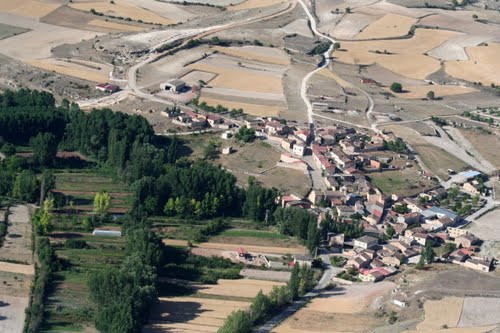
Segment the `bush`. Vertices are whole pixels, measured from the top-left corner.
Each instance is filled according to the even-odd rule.
[[[65,246],[66,248],[75,249],[83,249],[88,247],[86,241],[77,239],[68,239],[67,241],[66,239]]]
[[[396,82],[395,82],[391,84],[390,89],[392,91],[396,93],[401,93],[403,90],[403,88],[401,84]]]

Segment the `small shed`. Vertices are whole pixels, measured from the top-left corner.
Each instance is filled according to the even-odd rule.
[[[186,84],[183,80],[177,79],[173,79],[169,81],[160,85],[160,88],[163,90],[168,90],[173,93],[178,93],[182,91],[186,86]]]
[[[119,91],[120,88],[118,86],[110,84],[104,83],[103,84],[99,84],[95,86],[96,90],[99,90],[108,93],[114,93],[118,91]]]

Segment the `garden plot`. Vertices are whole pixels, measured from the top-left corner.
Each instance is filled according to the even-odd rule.
[[[342,48],[347,51],[335,52],[334,55],[339,61],[350,64],[363,65],[368,65],[376,63],[392,71],[397,74],[410,78],[417,79],[424,79],[429,75],[441,68],[440,62],[436,59],[424,55],[424,53],[436,47],[452,37],[457,36],[457,32],[425,29],[417,29],[413,38],[409,39],[398,40],[346,42],[342,42]]]
[[[230,47],[219,47],[217,46],[212,49],[214,49],[221,53],[231,56],[239,58],[248,60],[252,60],[270,64],[283,65],[285,66],[290,64],[290,59],[288,55],[283,51],[279,49],[275,48],[254,46]]]
[[[480,82],[484,85],[489,85],[491,84],[500,85],[500,72],[498,69],[500,66],[500,43],[489,43],[488,46],[483,46],[467,47],[466,51],[471,60],[446,62],[445,71],[450,75],[458,78],[472,82]]]
[[[39,18],[44,16],[48,14],[58,8],[61,5],[56,3],[51,3],[34,0],[19,0],[15,1],[9,0],[0,0],[0,12],[22,16],[34,18]]]
[[[252,9],[259,8],[268,7],[279,4],[285,2],[285,0],[247,0],[242,3],[234,6],[229,6],[228,9],[232,11],[236,11]]]
[[[261,289],[266,294],[270,292],[274,286],[281,286],[286,284],[282,282],[276,282],[264,280],[245,279],[229,280],[219,279],[216,285],[203,285],[196,288],[199,293],[209,295],[229,296],[234,297],[252,298],[256,296]]]
[[[270,245],[266,246],[262,245],[256,245],[255,239],[230,238],[234,240],[230,243],[226,237],[224,243],[215,241],[215,239],[222,240],[219,238],[214,238],[214,241],[196,244],[195,245],[196,249],[218,250],[221,251],[235,251],[242,246],[249,252],[253,254],[255,253],[260,254],[276,254],[280,255],[291,254],[304,254],[308,251],[303,247],[281,246],[274,246]],[[184,240],[164,239],[163,241],[166,245],[173,246],[187,246],[188,242]],[[276,243],[276,240],[271,240],[271,243]],[[213,252],[211,252],[212,256]]]
[[[357,35],[355,39],[379,39],[403,36],[407,35],[411,28],[417,21],[417,19],[411,17],[390,13],[384,16],[368,26],[360,33]]]
[[[87,61],[67,59],[49,58],[51,59],[37,60],[29,60],[25,62],[31,65],[48,71],[95,82],[107,82],[112,71],[112,66],[110,65]]]
[[[384,89],[388,92],[400,98],[407,99],[421,99],[426,98],[429,91],[434,91],[436,98],[439,98],[449,96],[465,94],[471,93],[478,92],[476,89],[469,87],[454,85],[418,85],[414,86],[404,86],[404,93],[394,93],[388,88]]]
[[[1,248],[0,255],[0,260],[13,260],[28,264],[32,264],[31,240],[32,228],[30,221],[30,208],[25,205],[20,205],[18,206],[14,206],[9,209],[10,213],[8,217],[8,221],[9,223],[3,247]],[[11,271],[25,274],[32,274],[33,267],[27,265],[15,266],[10,266],[9,264],[5,263],[0,269],[5,268],[6,271]],[[22,271],[26,269],[26,273]]]
[[[70,3],[69,6],[75,9],[90,12],[92,9],[99,13],[106,15],[110,15],[118,17],[129,18],[136,21],[140,20],[147,23],[153,23],[165,25],[176,23],[176,21],[172,19],[163,17],[140,7],[131,2],[120,0],[115,3],[107,2],[109,1],[95,2],[88,2]]]

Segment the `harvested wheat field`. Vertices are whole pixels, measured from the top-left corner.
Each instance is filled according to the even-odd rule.
[[[461,314],[464,301],[463,297],[447,297],[440,300],[429,300],[424,303],[424,308],[425,314],[424,321],[417,325],[417,330],[422,331],[442,328],[445,325],[449,327],[457,327]]]
[[[109,78],[109,74],[112,70],[112,66],[87,61],[64,59],[45,59],[43,60],[30,60],[25,62],[31,65],[49,71],[57,72],[57,73],[95,82],[107,82]]]
[[[489,85],[491,84],[500,85],[500,71],[497,69],[500,68],[500,43],[489,43],[488,46],[478,46],[465,48],[471,60],[446,62],[445,69],[448,74],[455,77],[472,82],[480,82],[484,85]]]
[[[417,21],[417,19],[411,17],[390,13],[385,15],[381,18],[373,23],[367,26],[362,32],[357,35],[355,39],[378,39],[396,37],[403,36],[407,35],[411,28]]]
[[[202,71],[219,74],[211,83],[213,86],[238,90],[245,91],[253,91],[265,93],[267,92],[276,93],[282,93],[282,77],[277,73],[264,73],[253,70],[242,68],[226,66],[219,66],[207,63],[197,63],[189,66],[190,68]]]
[[[263,280],[246,279],[230,280],[219,279],[216,285],[203,285],[197,288],[199,293],[210,295],[217,295],[250,298],[254,298],[261,289],[266,294],[270,292],[274,286],[281,286],[286,284],[282,282],[275,282]]]
[[[350,332],[370,332],[377,327],[383,326],[386,321],[384,319],[375,317],[373,313],[376,309],[376,302],[378,298],[388,293],[395,285],[390,282],[382,282],[375,284],[357,284],[338,287],[332,290],[326,291],[319,296],[315,298],[307,305],[274,329],[271,332],[276,333],[323,332],[325,333]]]
[[[91,11],[93,9],[97,12],[107,15],[120,16],[126,18],[130,18],[134,20],[141,20],[147,23],[154,23],[166,25],[176,23],[175,21],[161,16],[140,7],[132,3],[121,0],[115,3],[107,2],[109,1],[101,2],[90,2],[70,3],[69,6],[75,9],[87,12]]]
[[[0,0],[0,12],[22,16],[30,17],[35,18],[39,18],[47,15],[56,9],[60,6],[60,4],[54,3],[50,3],[34,0]]]
[[[206,98],[202,92],[200,99],[200,102],[205,102],[209,105],[214,107],[220,104],[230,109],[235,108],[242,108],[245,113],[256,116],[279,116],[281,112],[285,111],[286,107],[284,106],[271,106],[255,104],[246,103],[231,101],[223,99],[218,99],[207,97]]]
[[[246,0],[246,1],[240,4],[233,6],[229,6],[228,9],[232,11],[236,11],[243,10],[259,8],[267,7],[286,2],[285,0]]]
[[[153,308],[151,318],[151,323],[144,327],[142,333],[171,332],[217,332],[218,328],[223,325],[225,319],[232,311],[249,308],[250,303],[241,301],[232,301],[217,299],[190,297],[171,297],[167,298],[160,298],[160,303]]]
[[[407,99],[421,99],[426,98],[426,96],[429,91],[434,91],[436,98],[457,95],[477,92],[475,88],[459,86],[449,85],[421,85],[419,86],[404,86],[405,92],[401,93],[394,93],[388,88],[384,89],[400,98]]]
[[[0,262],[0,271],[19,274],[30,275],[34,275],[34,265],[17,264],[5,262]]]
[[[221,47],[217,46],[212,48],[221,53],[231,56],[237,57],[242,59],[259,61],[261,62],[280,65],[285,65],[285,66],[290,64],[290,59],[288,55],[283,51],[279,49],[275,48],[264,47],[254,46],[230,47]]]
[[[94,27],[103,28],[116,31],[133,32],[137,32],[146,30],[145,29],[145,28],[137,26],[129,25],[113,22],[106,21],[97,19],[88,22],[88,26]]]
[[[342,88],[352,88],[353,86],[351,83],[343,79],[335,73],[326,68],[324,68],[320,70],[316,73],[325,77],[330,78],[337,82]]]
[[[347,50],[342,52],[337,51],[332,55],[340,61],[349,64],[364,65],[368,65],[376,63],[396,73],[410,78],[419,79],[425,79],[427,76],[441,68],[439,60],[433,58],[425,55],[424,53],[436,47],[452,37],[457,36],[457,32],[426,29],[417,29],[413,38],[409,39],[395,40],[364,41],[354,42],[349,41],[342,43],[342,48]]]

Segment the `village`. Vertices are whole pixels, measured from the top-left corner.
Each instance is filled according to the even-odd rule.
[[[265,141],[281,152],[281,157],[276,167],[299,170],[307,174],[311,181],[312,189],[306,197],[296,193],[283,193],[276,200],[281,207],[302,207],[318,217],[318,229],[328,217],[338,223],[360,227],[362,236],[356,237],[342,233],[328,233],[320,245],[328,254],[340,283],[356,281],[377,282],[395,274],[409,264],[414,265],[435,261],[453,264],[484,272],[493,270],[497,260],[480,254],[481,240],[465,228],[472,219],[486,213],[491,207],[493,192],[487,175],[473,170],[457,171],[449,169],[450,180],[444,182],[428,172],[420,170],[414,152],[401,140],[388,131],[374,135],[366,131],[339,125],[332,125],[315,128],[271,117],[240,120],[228,119],[216,113],[201,113],[174,108],[161,112],[165,117],[172,118],[174,123],[197,131],[215,130],[221,132],[221,138],[227,143],[221,150],[222,155],[233,153],[232,141],[241,127],[253,129],[256,139]],[[251,266],[264,266],[270,269],[291,269],[294,263],[314,265],[315,256],[299,254],[288,257],[289,267],[284,267],[288,261],[282,258],[247,252],[244,248],[235,249],[230,257]],[[407,194],[387,193],[378,188],[370,180],[387,172],[404,172],[409,170],[418,176],[415,183],[408,185]]]

